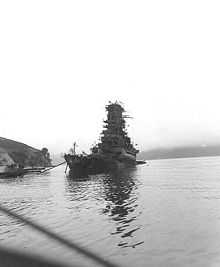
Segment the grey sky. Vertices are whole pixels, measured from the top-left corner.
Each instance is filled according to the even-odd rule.
[[[88,149],[92,143],[98,139],[102,126],[102,121],[105,117],[104,106],[108,101],[121,100],[134,120],[129,121],[129,133],[141,149],[160,146],[197,143],[202,144],[216,142],[220,143],[219,102],[220,74],[220,15],[220,1],[66,1],[47,1],[1,1],[0,6],[0,71],[1,75],[0,84],[1,100],[0,109],[1,115],[0,136],[22,141],[36,147],[48,146],[53,152],[66,151],[76,140],[81,149]]]

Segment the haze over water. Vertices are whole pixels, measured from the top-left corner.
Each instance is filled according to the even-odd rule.
[[[150,161],[148,165],[139,166],[135,169],[126,170],[116,174],[91,176],[90,179],[78,180],[71,180],[64,175],[64,167],[60,167],[47,174],[40,176],[31,175],[16,179],[0,180],[0,202],[17,212],[82,245],[96,252],[100,255],[123,266],[219,266],[220,262],[220,161],[219,157],[175,159]],[[80,266],[93,266],[91,262],[86,259],[39,234],[23,224],[11,219],[0,213],[0,244],[19,249],[32,252],[70,264],[76,263]]]

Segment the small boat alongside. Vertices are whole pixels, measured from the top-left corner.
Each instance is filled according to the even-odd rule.
[[[25,173],[25,169],[21,166],[20,166],[17,164],[10,164],[12,165],[0,166],[0,178],[12,178],[24,175]]]
[[[146,164],[146,161],[142,160],[136,160],[136,164],[139,165],[141,165]]]
[[[45,172],[46,171],[51,169],[51,166],[50,168],[48,167],[26,167],[20,166],[17,164],[10,164],[12,165],[0,166],[0,179],[10,178],[14,178],[28,174],[40,174]]]
[[[24,169],[25,173],[39,173],[43,172],[46,168],[47,167],[25,167]]]

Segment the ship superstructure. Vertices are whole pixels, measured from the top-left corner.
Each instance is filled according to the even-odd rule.
[[[130,117],[126,115],[125,116],[125,111],[123,107],[120,103],[117,102],[113,103],[109,103],[106,107],[107,114],[107,118],[104,122],[104,129],[101,134],[101,142],[99,143],[97,148],[98,148],[97,152],[99,153],[106,154],[115,154],[119,156],[122,155],[128,154],[133,157],[130,157],[131,160],[133,158],[134,162],[136,158],[136,154],[139,152],[134,146],[131,142],[131,140],[128,136],[126,128],[126,123],[125,119]]]

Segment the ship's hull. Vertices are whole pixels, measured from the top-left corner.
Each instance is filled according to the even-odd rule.
[[[83,156],[65,155],[65,159],[70,170],[69,174],[71,175],[69,176],[84,176],[92,174],[107,173],[112,171],[121,169],[127,166],[132,166],[136,165],[136,161],[135,158],[127,157],[114,157],[116,158],[105,156],[107,155],[95,155]]]

